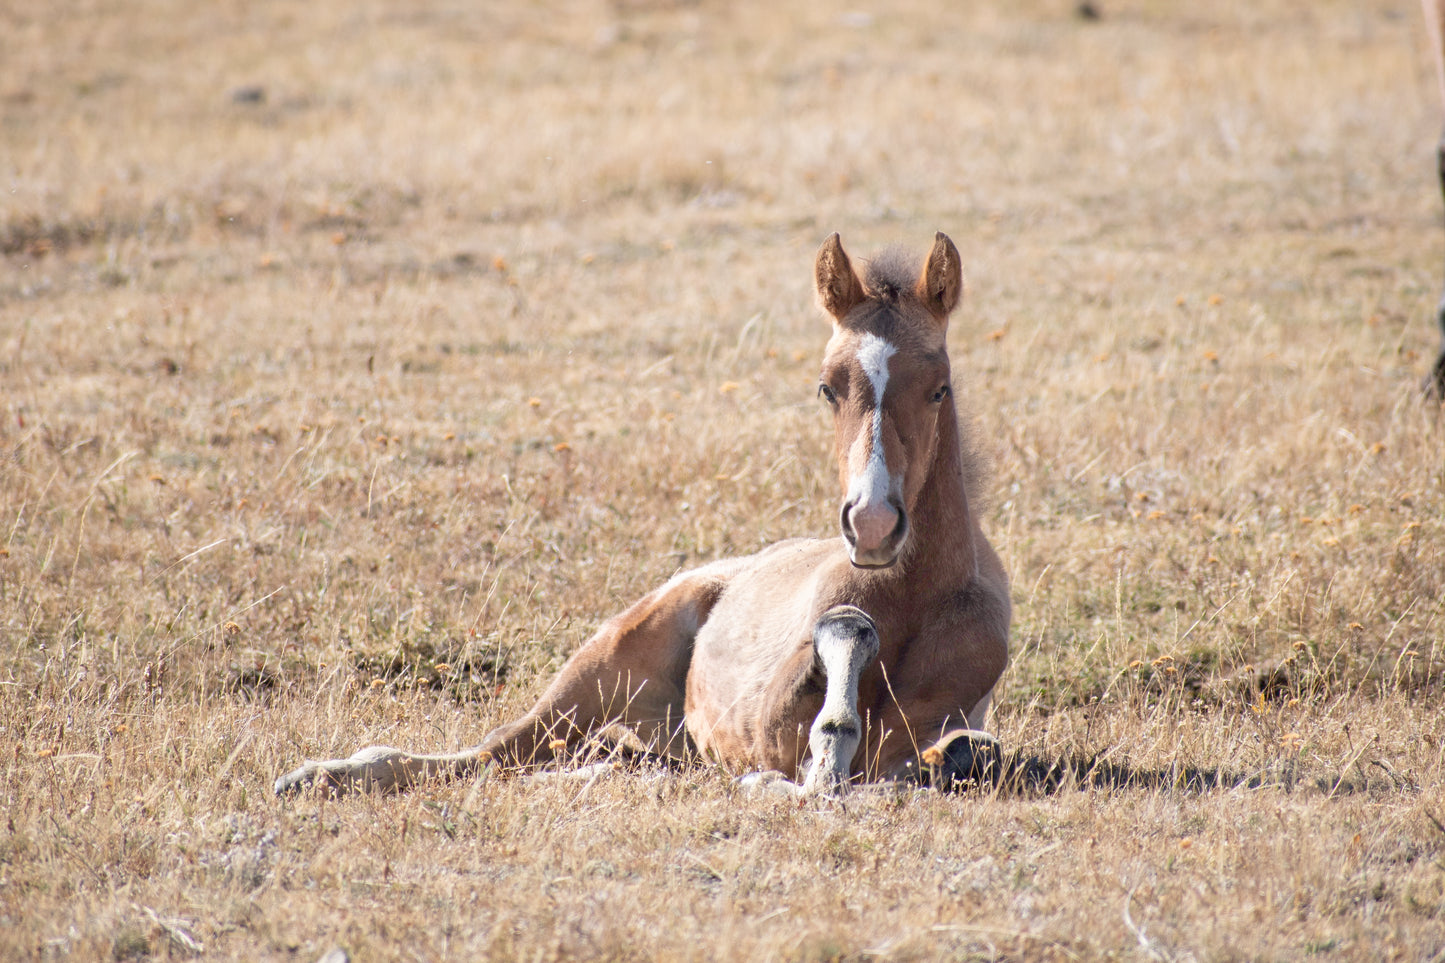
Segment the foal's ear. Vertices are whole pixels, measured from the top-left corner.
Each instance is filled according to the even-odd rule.
[[[819,303],[836,321],[842,321],[853,308],[866,298],[865,291],[842,247],[839,234],[835,232],[827,238],[819,250],[815,262],[815,284]]]
[[[960,255],[953,242],[944,234],[940,232],[936,234],[934,245],[917,283],[916,294],[931,313],[941,320],[945,320],[960,301],[964,287]]]

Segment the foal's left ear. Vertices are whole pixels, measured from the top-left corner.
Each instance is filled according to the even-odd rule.
[[[936,236],[934,245],[917,283],[916,294],[930,312],[941,321],[945,321],[961,299],[964,287],[960,256],[953,242],[940,231]]]
[[[815,284],[819,304],[838,322],[843,321],[852,309],[867,298],[866,293],[842,247],[839,234],[835,232],[828,237],[818,251],[815,263]]]

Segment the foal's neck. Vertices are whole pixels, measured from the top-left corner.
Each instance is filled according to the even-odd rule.
[[[897,567],[899,576],[911,582],[916,590],[920,582],[949,592],[972,578],[976,571],[974,524],[968,497],[963,447],[961,442],[956,405],[950,397],[937,422],[938,437],[933,460],[910,521],[912,543]]]

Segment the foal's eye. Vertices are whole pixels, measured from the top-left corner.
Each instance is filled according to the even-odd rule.
[[[951,392],[950,386],[946,384],[937,389],[932,396],[931,402],[935,404],[941,403]]]
[[[818,395],[830,405],[836,407],[837,403],[837,399],[833,390],[825,383],[818,384]]]

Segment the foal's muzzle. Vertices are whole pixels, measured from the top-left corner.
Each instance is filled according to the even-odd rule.
[[[890,497],[884,503],[860,503],[859,498],[846,502],[841,509],[840,525],[853,565],[862,568],[886,568],[896,563],[909,532],[907,513],[902,504]]]

